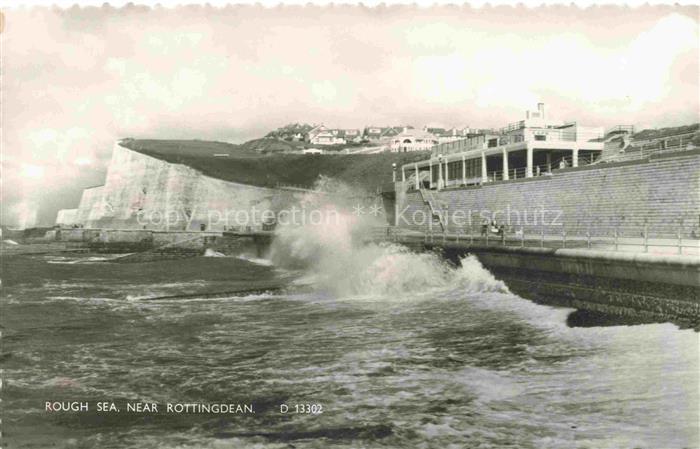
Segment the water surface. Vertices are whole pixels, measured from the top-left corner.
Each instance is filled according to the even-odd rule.
[[[2,363],[4,370],[2,425],[5,446],[21,448],[174,448],[357,448],[465,448],[675,448],[698,447],[698,334],[669,324],[576,328],[566,327],[567,310],[538,305],[513,295],[470,258],[460,267],[445,267],[432,255],[411,256],[395,248],[374,247],[359,260],[369,269],[357,274],[358,260],[337,263],[347,271],[343,279],[318,281],[324,270],[300,273],[235,258],[199,258],[159,263],[115,264],[81,258],[45,256],[9,257],[2,260]],[[256,414],[229,415],[73,412],[51,413],[44,411],[44,401],[67,401],[251,403]],[[312,288],[201,299],[197,294],[271,283],[291,284],[299,277]],[[280,414],[279,404],[322,404],[322,415]],[[191,299],[145,299],[184,293],[192,294]],[[347,291],[347,277],[362,288]],[[336,277],[336,266],[324,264]]]

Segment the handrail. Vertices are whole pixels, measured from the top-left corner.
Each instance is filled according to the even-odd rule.
[[[573,166],[573,156],[564,156],[549,164],[545,164],[533,165],[532,170],[532,177],[536,177],[552,173],[552,171],[564,168],[569,168]],[[527,178],[527,167],[518,167],[516,168],[509,168],[508,175],[509,180]],[[593,164],[599,160],[599,153],[592,153],[589,155],[580,155],[578,159],[578,166],[584,166]],[[495,170],[487,172],[487,182],[500,181],[505,179],[503,170]],[[563,166],[560,164],[564,162]]]
[[[503,232],[493,233],[488,224],[475,224],[435,233],[434,231],[420,233],[393,227],[381,227],[380,234],[372,233],[372,239],[389,240],[407,243],[413,241],[435,242],[436,236],[440,236],[440,240],[445,243],[449,241],[458,243],[518,247],[577,248],[594,248],[613,251],[623,251],[623,248],[636,247],[647,253],[654,248],[675,248],[676,254],[700,254],[700,224],[687,225],[681,220],[676,230],[666,225],[663,233],[654,233],[646,223],[642,227],[620,226],[596,226],[595,229],[605,228],[612,232],[604,236],[594,235],[590,225],[582,232],[575,232],[565,226],[542,226],[538,229],[528,228],[508,229],[504,228]],[[635,229],[635,236],[620,231],[623,229]]]
[[[652,155],[678,152],[697,148],[692,143],[692,139],[683,140],[682,137],[677,144],[671,145],[665,145],[663,148],[659,147],[647,147],[648,144],[637,146],[631,145],[619,153],[609,158],[609,160],[620,161],[639,159],[644,159]]]

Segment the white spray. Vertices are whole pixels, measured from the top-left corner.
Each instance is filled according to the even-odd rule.
[[[367,213],[368,208],[357,200],[357,194],[347,187],[324,180],[326,191],[333,190],[325,195],[310,194],[302,200],[304,210],[319,209],[324,220],[279,226],[271,250],[271,258],[274,264],[281,267],[303,269],[318,287],[339,297],[358,295],[403,296],[439,288],[459,288],[470,292],[491,291],[507,291],[505,285],[484,269],[475,257],[469,256],[461,260],[461,267],[454,268],[433,253],[415,253],[400,245],[385,243],[366,243],[373,229],[386,225],[385,218]],[[363,207],[366,213],[358,213],[358,207]]]

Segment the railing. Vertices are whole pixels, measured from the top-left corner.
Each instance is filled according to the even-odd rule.
[[[575,248],[611,251],[629,251],[647,253],[680,254],[700,255],[700,228],[698,224],[689,225],[681,220],[674,226],[653,227],[646,224],[642,226],[580,226],[571,228],[561,225],[505,226],[495,228],[488,224],[474,224],[446,229],[441,232],[435,232],[431,229],[423,233],[407,231],[400,228],[391,227],[383,229],[377,239],[406,243],[416,242],[429,243],[458,243],[466,245],[491,246],[555,248]]]
[[[525,121],[520,121],[511,123],[506,126],[499,129],[498,131],[501,133],[505,133],[516,130],[521,129],[525,127]]]
[[[552,163],[546,164],[533,165],[532,177],[542,176],[551,174],[553,170],[564,168],[568,168],[573,166],[573,156],[565,156]],[[527,167],[519,167],[508,170],[508,180],[521,179],[527,177]],[[592,164],[600,159],[598,152],[587,155],[580,155],[578,159],[578,166],[583,166]],[[500,170],[487,172],[487,178],[488,182],[505,180],[504,171]]]
[[[692,142],[697,134],[694,133],[681,136],[677,136],[665,138],[659,138],[659,140],[649,143],[638,145],[633,144],[622,152],[617,154],[613,159],[617,161],[637,159],[643,159],[655,154],[659,154],[677,152],[686,150],[696,148]]]
[[[532,177],[551,175],[553,170],[565,168],[569,168],[573,166],[573,156],[569,155],[556,160],[550,164],[546,164],[533,165],[532,170]],[[527,167],[518,167],[507,170],[508,180],[522,179],[527,177]],[[600,160],[600,153],[590,153],[592,154],[579,155],[578,162],[578,166],[590,165]],[[503,170],[493,170],[487,172],[487,182],[501,181],[506,179]],[[461,177],[454,179],[448,179],[445,183],[445,187],[460,186],[464,184]],[[469,178],[471,182],[475,178]]]
[[[500,146],[527,141],[535,144],[538,142],[586,142],[597,139],[603,139],[603,133],[591,131],[584,131],[560,129],[550,129],[552,128],[540,129],[534,128],[526,130],[526,134],[512,134],[498,135],[497,146]]]
[[[441,153],[445,154],[466,153],[504,146],[524,142],[531,142],[534,146],[539,142],[588,142],[598,139],[602,142],[604,135],[599,132],[566,130],[545,128],[547,129],[528,129],[526,134],[506,134],[512,130],[522,129],[517,127],[513,128],[506,127],[494,132],[493,136],[482,141],[469,141],[469,139],[459,139],[468,142],[457,145],[453,142],[443,142],[430,148],[434,156]],[[489,146],[489,141],[496,140],[495,144]]]
[[[551,165],[551,169],[569,168],[573,166],[573,155],[568,155],[554,161]],[[583,166],[592,164],[600,159],[601,156],[600,153],[590,153],[592,154],[579,155],[578,160],[578,166]]]
[[[606,137],[612,133],[624,133],[633,134],[635,129],[633,125],[617,125],[607,130],[605,133]]]
[[[226,226],[223,232],[234,234],[244,235],[261,234],[273,232],[276,226],[275,224],[257,223],[259,224],[248,225],[230,226]]]
[[[517,168],[512,168],[508,169],[508,180],[527,178],[527,167],[519,167]],[[505,180],[504,171],[502,170],[496,170],[488,173],[488,182],[501,181]],[[544,172],[541,168],[537,175],[535,173],[537,168],[533,167],[532,174],[534,176],[538,176]]]

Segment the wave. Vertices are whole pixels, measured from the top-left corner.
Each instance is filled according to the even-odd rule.
[[[263,266],[271,266],[274,264],[269,259],[252,257],[244,254],[242,255],[238,255],[237,258],[244,261],[258,265]]]
[[[203,256],[204,257],[226,257],[226,255],[220,252],[218,252],[210,248],[206,248],[205,252]]]
[[[270,251],[270,259],[276,266],[292,269],[301,269],[307,273],[304,279],[312,279],[321,288],[339,297],[362,295],[396,296],[422,292],[438,288],[458,288],[471,292],[495,291],[508,292],[504,283],[495,279],[473,255],[462,258],[460,266],[455,268],[435,253],[416,253],[401,245],[386,243],[367,243],[371,234],[378,227],[387,225],[371,215],[359,215],[352,212],[352,203],[347,200],[347,193],[343,192],[343,201],[337,201],[333,195],[315,195],[306,199],[306,211],[311,206],[320,218],[313,222],[294,225],[279,226]]]

